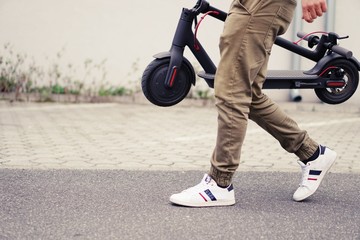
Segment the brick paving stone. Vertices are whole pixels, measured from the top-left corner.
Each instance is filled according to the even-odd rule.
[[[119,164],[112,164],[100,163],[96,163],[93,168],[95,169],[110,170],[120,170],[125,169]]]
[[[127,169],[140,170],[145,170],[149,168],[150,167],[149,165],[136,162],[124,162],[119,165],[122,169],[129,170]]]
[[[163,170],[164,172],[164,170],[168,171],[172,170],[172,166],[166,165],[161,165],[163,164],[157,165],[159,164],[154,164],[149,166],[149,170],[157,170],[155,171],[159,170]]]
[[[96,164],[89,163],[85,161],[77,160],[70,160],[61,164],[62,167],[65,168],[82,169],[93,169],[95,165]]]

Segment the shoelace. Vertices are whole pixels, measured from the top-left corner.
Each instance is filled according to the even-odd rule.
[[[298,185],[302,186],[300,187],[305,186],[306,188],[307,184],[305,184],[309,181],[307,181],[309,174],[310,171],[309,170],[310,166],[308,165],[304,165],[306,166],[301,166],[302,168],[302,178],[300,184]]]
[[[203,181],[198,184],[194,186],[184,190],[182,191],[185,192],[195,190],[202,189],[206,186],[209,185],[213,186],[212,182],[207,182]]]

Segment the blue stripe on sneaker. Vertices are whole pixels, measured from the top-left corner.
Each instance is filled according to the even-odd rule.
[[[233,190],[233,185],[231,184],[227,189],[229,192]]]
[[[323,155],[325,152],[326,147],[320,145],[320,155]]]
[[[213,195],[209,189],[208,189],[204,191],[209,197],[212,201],[216,201],[217,200],[214,195]]]
[[[309,173],[309,175],[320,175],[322,171],[318,170],[310,170]]]

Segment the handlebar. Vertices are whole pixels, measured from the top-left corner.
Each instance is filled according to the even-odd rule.
[[[196,4],[193,9],[193,11],[197,13],[198,14],[204,11],[209,8],[209,5],[211,5],[207,2],[203,0],[198,0]]]
[[[324,42],[323,46],[328,49],[341,55],[348,59],[352,58],[353,54],[352,51],[346,49],[328,40]],[[300,38],[309,42],[309,44],[314,45],[312,46],[319,44],[320,40],[320,38],[314,35],[303,33],[305,32],[298,32],[297,35]],[[339,38],[335,33],[329,33],[329,35],[331,34],[335,36],[336,39],[340,39]]]
[[[219,14],[216,14],[210,13],[210,15],[224,22],[227,16],[227,13],[220,10],[211,6],[206,0],[198,0],[193,10],[196,14],[197,15],[201,13],[213,12],[217,12]]]
[[[298,37],[304,40],[308,41],[310,36],[314,36],[312,35],[310,35],[304,32],[297,32],[297,37]]]
[[[352,58],[353,54],[352,51],[346,49],[338,45],[333,45],[331,48],[331,50],[343,56],[348,59]]]

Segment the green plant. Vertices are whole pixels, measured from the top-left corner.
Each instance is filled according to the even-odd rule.
[[[37,100],[40,102],[51,102],[55,101],[51,98],[51,88],[49,87],[42,86],[44,87],[39,88],[40,98]]]
[[[12,46],[8,43],[4,45],[3,51],[0,52],[0,92],[12,92],[16,91],[17,92],[20,88],[23,81],[23,71],[22,67],[27,55],[21,54],[15,54]]]
[[[119,87],[107,87],[101,86],[98,93],[99,96],[122,96],[127,95],[130,91],[126,88],[121,86]]]
[[[210,90],[208,89],[204,90],[196,90],[196,92],[197,96],[201,99],[209,99],[210,97]]]
[[[98,95],[101,96],[110,96],[111,94],[111,89],[106,88],[102,87],[101,86],[98,92]]]
[[[0,92],[12,92],[16,85],[15,81],[12,79],[7,78],[7,77],[2,75],[1,77],[0,75]]]
[[[114,88],[112,91],[112,95],[115,96],[123,96],[128,94],[129,90],[124,87],[116,87],[118,88]]]
[[[51,93],[60,94],[65,94],[66,90],[65,92],[65,87],[58,85],[60,84],[56,84],[52,86],[51,89]]]

